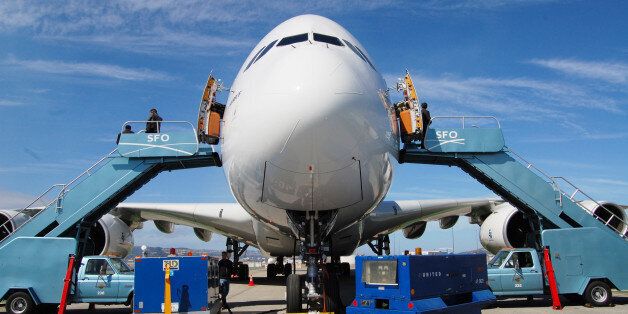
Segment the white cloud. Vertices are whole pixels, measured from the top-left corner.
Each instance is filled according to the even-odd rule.
[[[25,103],[20,102],[20,101],[5,99],[0,99],[0,107],[4,107],[19,106],[23,105]]]
[[[6,190],[0,189],[0,209],[18,209],[27,206],[31,202],[36,198],[30,195],[13,191]]]
[[[574,75],[585,78],[596,79],[614,83],[624,83],[628,82],[628,64],[617,62],[601,62],[583,61],[572,59],[534,59],[530,61],[530,63],[557,71],[570,75]]]
[[[172,77],[164,73],[147,69],[127,68],[115,65],[95,63],[85,63],[42,60],[19,60],[12,58],[6,61],[5,64],[22,67],[34,71],[66,75],[71,75],[90,76],[111,78],[115,79],[136,81],[157,80],[170,80]]]
[[[425,99],[439,103],[439,115],[495,115],[520,120],[540,121],[550,118],[560,117],[566,119],[573,117],[572,112],[566,109],[577,107],[585,107],[601,110],[612,113],[623,113],[621,107],[617,100],[592,90],[571,83],[539,80],[522,77],[514,78],[461,77],[450,75],[435,77],[417,74],[413,72],[412,77],[420,93]],[[384,75],[389,86],[394,86],[397,76]]]

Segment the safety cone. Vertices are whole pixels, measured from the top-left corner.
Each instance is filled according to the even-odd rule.
[[[249,286],[255,286],[253,279],[252,275],[251,277],[250,275],[250,279],[248,285]]]

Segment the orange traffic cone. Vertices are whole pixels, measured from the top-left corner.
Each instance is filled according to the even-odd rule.
[[[253,279],[252,275],[251,277],[250,275],[250,279],[248,285],[249,286],[255,286]]]

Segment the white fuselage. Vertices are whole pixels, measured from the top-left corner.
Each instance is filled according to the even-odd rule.
[[[341,26],[330,20],[319,16],[305,15],[293,18],[281,24],[264,37],[248,56],[231,87],[224,118],[222,146],[222,157],[224,169],[230,187],[237,201],[265,227],[288,233],[292,231],[286,211],[336,211],[332,230],[341,230],[355,223],[381,202],[388,190],[392,179],[391,156],[397,158],[399,144],[394,112],[388,98],[386,85],[382,77],[365,59],[369,58],[361,44]],[[246,69],[260,49],[277,40],[302,33],[308,33],[308,40],[288,45],[273,47]],[[339,46],[314,40],[314,32],[340,38],[343,44]],[[363,59],[342,40],[357,46],[367,56]]]

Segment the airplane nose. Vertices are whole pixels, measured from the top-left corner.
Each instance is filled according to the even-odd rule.
[[[283,95],[285,99],[274,104],[273,114],[282,115],[289,126],[283,135],[283,144],[279,153],[271,161],[290,171],[317,172],[333,171],[348,165],[355,156],[356,147],[364,138],[364,132],[368,132],[361,111],[368,112],[364,83],[359,78],[359,70],[353,67],[342,48],[327,48],[317,45],[307,45],[296,48],[279,48],[284,55],[271,67],[272,77],[278,79],[271,82],[265,82],[266,86],[262,89],[273,95]]]
[[[376,133],[369,126],[374,115],[381,114],[373,104],[373,99],[369,99],[364,83],[360,78],[360,69],[345,57],[353,57],[341,50],[315,45],[296,48],[286,48],[280,62],[271,67],[273,82],[264,82],[263,90],[278,101],[272,104],[271,114],[282,116],[287,125],[282,127],[281,144],[276,146],[277,151],[271,155],[265,166],[263,201],[275,207],[303,210],[341,208],[362,201],[361,160],[366,139]],[[345,193],[333,193],[340,190]]]

